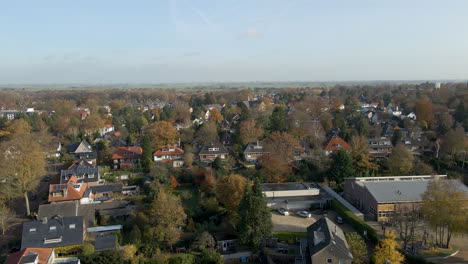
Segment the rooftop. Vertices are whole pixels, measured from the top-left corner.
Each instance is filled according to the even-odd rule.
[[[305,190],[314,188],[318,188],[317,187],[309,183],[293,182],[289,182],[287,183],[265,183],[261,184],[261,190],[264,191],[281,191],[300,190]]]

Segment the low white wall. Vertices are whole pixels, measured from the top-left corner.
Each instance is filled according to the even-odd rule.
[[[312,196],[316,196],[320,194],[320,190],[317,188],[309,188],[311,189],[303,190],[296,190],[276,191],[265,191],[263,192],[267,198],[289,197],[295,197]]]

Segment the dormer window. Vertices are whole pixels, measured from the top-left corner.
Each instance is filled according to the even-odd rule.
[[[214,148],[209,148],[208,151],[219,151],[219,148],[218,148],[212,147]]]
[[[334,144],[335,147],[342,147],[342,145],[340,144]]]
[[[49,229],[49,231],[56,231],[57,227],[56,229],[56,226],[50,226]]]
[[[34,227],[32,228],[31,229],[30,227],[29,232],[33,233],[31,232],[35,232],[38,230]]]
[[[69,227],[69,229],[75,229],[76,227],[76,225],[74,224],[70,224]]]

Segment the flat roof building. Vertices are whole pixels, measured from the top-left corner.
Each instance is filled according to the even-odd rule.
[[[417,176],[400,176],[378,177],[369,177],[351,178],[345,179],[344,192],[344,198],[365,214],[369,216],[373,219],[382,222],[388,221],[395,214],[396,205],[413,204],[421,204],[423,195],[426,191],[428,185],[434,178],[445,179],[447,175],[419,175]],[[468,191],[467,187],[460,183],[460,187]]]
[[[310,209],[313,204],[318,204],[321,206],[324,202],[323,197],[320,196],[320,191],[319,187],[311,183],[291,182],[286,183],[267,183],[261,184],[261,189],[266,198],[267,204],[270,208],[281,208],[297,210],[304,209]]]

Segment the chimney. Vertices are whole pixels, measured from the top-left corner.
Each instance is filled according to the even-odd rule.
[[[47,224],[47,219],[48,221],[47,217],[43,217],[42,220],[42,221],[43,224]]]

